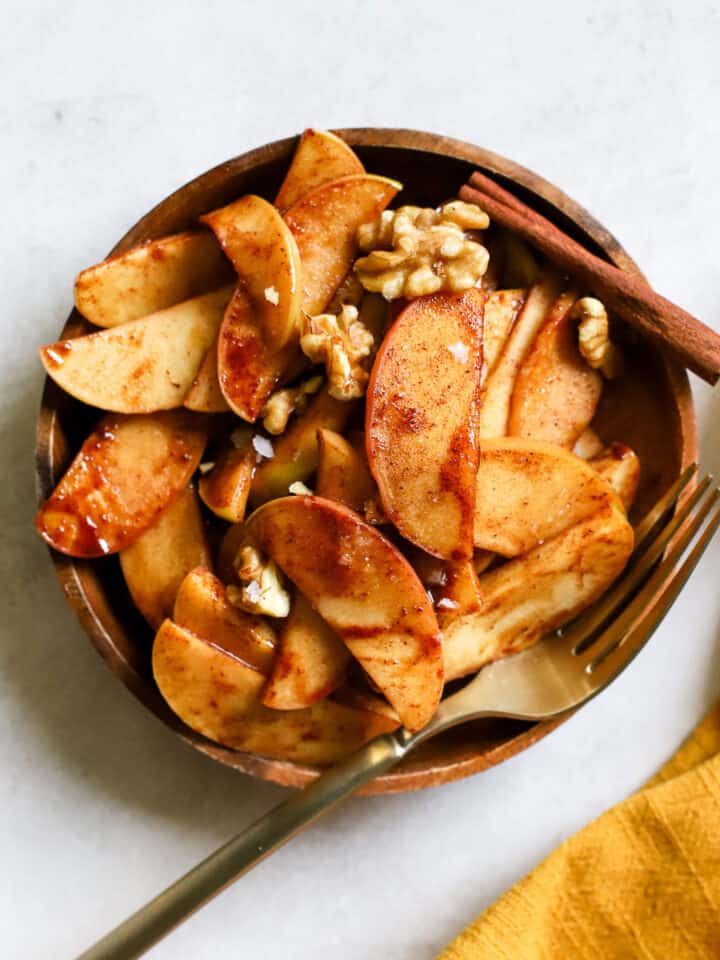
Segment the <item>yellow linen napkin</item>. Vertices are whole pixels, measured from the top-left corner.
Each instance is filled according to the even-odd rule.
[[[714,708],[674,756],[643,789],[603,815],[559,847],[546,860],[479,917],[449,945],[437,960],[621,960],[638,957],[644,960],[678,960],[720,957],[720,704]]]

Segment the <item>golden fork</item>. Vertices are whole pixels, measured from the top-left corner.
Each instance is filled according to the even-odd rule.
[[[645,645],[677,597],[720,524],[719,493],[708,476],[695,484],[697,464],[687,468],[636,529],[636,545],[628,568],[603,598],[566,628],[528,650],[485,667],[463,689],[442,701],[430,725],[415,734],[402,729],[379,737],[325,773],[236,836],[81,955],[77,960],[129,960],[142,954],[211,898],[363,785],[394,765],[416,746],[440,732],[467,721],[488,717],[509,717],[533,721],[545,720],[576,708],[597,694],[619,675]]]

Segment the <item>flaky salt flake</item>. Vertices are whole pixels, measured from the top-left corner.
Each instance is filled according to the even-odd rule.
[[[255,435],[252,439],[252,445],[256,452],[258,463],[262,459],[270,459],[274,457],[274,450],[271,441],[266,437],[259,435]]]
[[[288,490],[290,494],[297,495],[306,495],[311,496],[313,495],[313,491],[301,481],[295,481],[289,485]]]
[[[470,350],[469,346],[461,341],[456,341],[458,342],[448,345],[447,349],[452,355],[455,361],[463,364],[467,363]]]
[[[449,598],[442,598],[437,604],[436,606],[438,610],[453,610],[459,608],[459,603]]]

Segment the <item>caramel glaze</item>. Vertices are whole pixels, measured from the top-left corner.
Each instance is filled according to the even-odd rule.
[[[150,415],[107,415],[89,436],[53,493],[36,515],[35,524],[46,543],[62,553],[78,557],[98,557],[114,553],[133,542],[155,519],[188,482],[199,461],[205,446],[205,432],[196,416],[181,409]],[[142,456],[138,456],[136,469],[128,470],[129,451],[146,431],[153,431],[153,455],[149,457],[146,445],[142,447]]]
[[[611,443],[606,454],[616,460],[620,461],[624,460],[633,455],[633,451],[630,447],[623,443],[615,441]]]
[[[287,349],[274,353],[267,347],[256,320],[253,305],[244,287],[239,284],[226,310],[220,331],[218,346],[218,372],[221,389],[228,404],[242,418],[252,422],[256,420],[265,401],[280,379],[290,359],[290,354]]]
[[[272,500],[251,516],[247,531],[295,584],[339,636],[394,706],[407,726],[424,725],[441,694],[443,673],[442,650],[437,618],[421,582],[401,552],[376,529],[351,510],[337,502],[303,495]],[[343,598],[354,615],[346,618],[337,600]]]
[[[471,559],[476,470],[479,456],[477,425],[479,413],[483,322],[486,291],[474,288],[459,294],[439,293],[413,301],[398,317],[380,348],[368,388],[366,412],[366,436],[368,457],[385,513],[405,537],[423,549],[453,562]],[[443,510],[445,543],[440,544],[436,532],[416,505],[437,499],[437,491],[445,495],[437,508]],[[414,449],[422,449],[426,461],[419,463],[410,446],[409,435],[419,436]],[[438,364],[444,364],[453,352],[453,366],[446,367],[444,382],[435,372]],[[465,348],[465,355],[454,355],[454,348]],[[460,385],[470,383],[469,391]],[[443,434],[443,425],[451,435]]]
[[[448,447],[448,456],[440,468],[440,490],[452,494],[460,514],[459,530],[461,546],[453,549],[449,559],[457,563],[468,560],[472,555],[473,524],[475,501],[475,476],[477,472],[478,454],[477,440],[473,420],[459,426],[453,435]],[[467,548],[468,541],[471,546]]]
[[[73,346],[72,340],[65,340],[40,348],[45,361],[46,368],[49,370],[56,370],[62,366],[64,361],[71,351]]]

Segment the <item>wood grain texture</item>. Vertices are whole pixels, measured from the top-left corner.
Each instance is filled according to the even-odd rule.
[[[589,250],[626,271],[639,276],[638,267],[610,234],[556,187],[511,161],[476,146],[433,134],[407,130],[366,128],[335,131],[354,147],[367,170],[400,179],[405,185],[397,203],[435,204],[455,194],[476,167],[493,176]],[[174,716],[155,688],[150,669],[151,632],[131,603],[116,560],[80,561],[51,553],[66,596],[95,647],[113,671],[143,704],[193,747],[224,764],[251,775],[289,786],[300,787],[317,776],[317,768],[233,751],[196,735]],[[593,425],[604,441],[622,440],[638,451],[644,468],[636,509],[640,514],[697,455],[696,422],[685,370],[645,342],[628,351],[635,376],[607,385]],[[366,793],[394,793],[447,783],[495,765],[530,746],[561,724],[562,718],[545,723],[529,724],[506,720],[479,721],[449,732],[428,743],[366,789]],[[250,191],[272,198],[282,181],[298,139],[293,137],[263,146],[214,168],[172,194],[141,219],[117,244],[113,252],[118,253],[140,242],[193,227],[197,217]],[[38,421],[36,463],[38,499],[44,500],[99,415],[63,393],[47,380]],[[59,336],[69,337],[91,329],[74,311]]]

